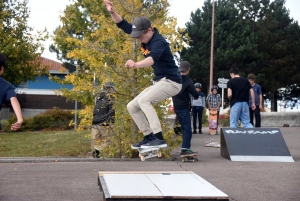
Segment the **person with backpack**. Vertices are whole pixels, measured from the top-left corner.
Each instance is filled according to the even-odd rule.
[[[112,94],[114,91],[114,85],[112,82],[108,82],[104,85],[103,90],[97,98],[95,108],[94,106],[93,115],[91,133],[91,146],[92,152],[94,157],[99,157],[100,151],[109,145],[110,138],[113,127],[115,116],[115,112],[113,108],[113,99]]]

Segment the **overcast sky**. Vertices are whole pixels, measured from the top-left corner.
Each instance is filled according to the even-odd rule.
[[[46,27],[48,31],[52,34],[55,29],[60,23],[59,17],[62,12],[65,8],[70,2],[69,0],[29,0],[28,6],[31,11],[29,22],[28,21],[29,26],[33,27],[37,30],[42,30]],[[185,23],[189,21],[191,12],[196,10],[198,8],[202,8],[204,0],[170,0],[171,7],[170,8],[170,14],[177,17],[178,25],[180,27],[185,27]],[[290,11],[290,16],[299,21],[300,23],[300,0],[286,0],[286,6]],[[52,43],[50,39],[44,43],[46,49],[42,56],[52,60],[56,60],[56,54],[49,52],[49,45]]]

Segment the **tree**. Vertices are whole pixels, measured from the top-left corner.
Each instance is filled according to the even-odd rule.
[[[231,0],[227,1],[220,0],[216,1],[215,22],[214,67],[214,78],[215,84],[218,77],[228,77],[228,70],[233,65],[239,68],[243,77],[252,72],[256,75],[256,81],[261,85],[266,98],[271,99],[272,111],[276,111],[278,91],[279,88],[289,86],[293,84],[299,84],[300,34],[299,24],[289,17],[289,13],[284,5],[286,0],[276,0],[272,2],[268,0]],[[206,1],[202,9],[191,14],[191,21],[186,24],[186,32],[191,38],[190,46],[185,48],[180,54],[183,59],[190,61],[194,69],[191,70],[191,76],[196,80],[207,86],[209,75],[210,47],[211,21],[212,7],[210,1]]]
[[[107,149],[103,150],[108,156],[118,157],[125,156],[131,156],[133,153],[130,147],[131,143],[137,140],[137,129],[130,116],[127,111],[126,105],[131,100],[140,92],[145,88],[149,86],[152,75],[152,68],[134,69],[128,69],[124,67],[124,62],[130,58],[136,61],[144,59],[139,50],[141,47],[137,40],[132,39],[115,26],[109,14],[106,10],[102,2],[91,0],[85,1],[74,1],[74,4],[68,6],[61,17],[61,20],[63,25],[56,30],[55,43],[55,48],[61,52],[65,52],[66,58],[81,62],[80,65],[78,76],[73,73],[69,74],[63,82],[73,84],[74,88],[72,90],[62,89],[63,95],[70,99],[76,99],[85,105],[85,109],[81,111],[79,115],[81,119],[80,128],[88,127],[91,125],[92,111],[95,94],[99,94],[105,82],[110,81],[114,82],[116,86],[116,93],[113,95],[115,100],[114,105],[116,113],[116,119],[114,133],[111,139],[111,144]],[[157,1],[143,1],[139,0],[129,1],[114,1],[115,8],[123,17],[129,21],[133,21],[134,18],[141,15],[149,17],[155,27],[167,38],[170,43],[174,53],[180,50],[181,36],[175,29],[176,20],[172,17],[167,17],[166,13],[166,9],[169,5],[167,0]],[[164,128],[164,133],[171,148],[178,145],[178,141],[174,139],[173,132],[170,132],[166,124]],[[165,101],[156,106],[161,121],[164,121],[165,111],[162,106],[169,102]],[[93,86],[93,82],[94,74],[99,81],[99,87]]]
[[[271,101],[271,111],[277,111],[277,105],[278,89],[282,87],[286,87],[293,84],[300,84],[300,69],[299,65],[300,59],[300,28],[297,22],[295,22],[290,18],[288,10],[284,7],[285,1],[283,0],[275,0],[267,6],[267,9],[264,9],[264,15],[257,20],[256,29],[259,35],[258,50],[263,54],[263,58],[255,70],[255,72],[265,79],[259,79],[259,81],[262,85],[265,91],[269,92],[270,96],[268,97]]]
[[[229,70],[232,65],[239,67],[242,72],[248,72],[252,70],[261,57],[257,50],[257,43],[258,37],[252,28],[250,22],[244,19],[241,13],[235,6],[234,2],[225,0],[220,0],[216,2],[215,17],[214,65],[214,84],[217,84],[217,79],[223,77],[225,78],[229,76]],[[190,46],[184,49],[180,54],[183,59],[190,61],[192,66],[191,75],[194,79],[202,83],[206,88],[208,87],[209,79],[211,39],[211,29],[212,7],[210,0],[204,2],[204,6],[202,8],[202,12],[199,8],[195,13],[191,13],[191,22],[186,23],[186,32],[191,38]]]
[[[24,82],[29,80],[31,81],[35,80],[36,76],[42,74],[46,72],[46,67],[40,67],[40,63],[37,58],[40,56],[44,49],[41,43],[43,41],[47,38],[47,34],[46,30],[37,33],[36,35],[32,34],[33,29],[27,25],[27,20],[29,16],[29,11],[27,7],[27,2],[29,2],[25,0],[23,1],[0,1],[0,38],[1,44],[0,51],[5,54],[8,60],[7,62],[8,64],[3,75],[4,78],[16,86]]]

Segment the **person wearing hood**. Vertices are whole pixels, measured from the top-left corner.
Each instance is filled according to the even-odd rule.
[[[178,115],[180,124],[183,132],[183,139],[181,151],[180,155],[183,156],[196,155],[197,153],[198,152],[194,152],[190,149],[191,145],[192,131],[191,125],[190,110],[190,93],[194,99],[198,99],[199,95],[199,94],[195,87],[193,81],[186,75],[189,73],[190,69],[190,63],[187,61],[182,61],[180,64],[179,71],[181,75],[182,79],[182,88],[180,92],[176,95],[172,97],[175,113]]]
[[[113,108],[113,99],[112,95],[114,91],[114,85],[112,82],[108,82],[104,84],[103,90],[97,98],[95,108],[94,106],[93,115],[91,133],[91,146],[92,152],[94,157],[98,158],[101,150],[107,146],[109,145],[109,141],[110,135],[112,131],[115,117],[115,112]]]

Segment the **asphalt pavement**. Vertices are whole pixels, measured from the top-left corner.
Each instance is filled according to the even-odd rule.
[[[204,134],[194,134],[192,141],[192,150],[199,152],[199,161],[194,163],[182,163],[179,157],[179,149],[173,151],[172,155],[176,160],[155,158],[144,162],[137,159],[122,159],[105,160],[81,158],[0,158],[0,201],[39,201],[43,200],[48,201],[100,201],[102,198],[97,181],[98,171],[192,171],[200,176],[228,195],[230,200],[247,201],[267,201],[271,200],[280,201],[296,201],[300,200],[300,127],[281,127],[280,129],[288,147],[295,162],[291,163],[277,162],[233,162],[220,156],[220,148],[204,147],[204,142],[212,139],[219,141],[220,136],[211,136],[207,135],[209,129],[203,128]]]

